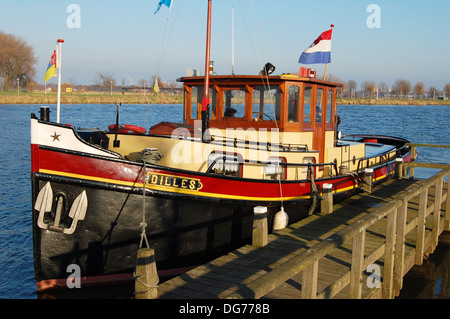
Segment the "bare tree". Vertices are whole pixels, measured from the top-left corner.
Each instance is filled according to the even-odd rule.
[[[116,85],[116,81],[110,73],[104,73],[98,72],[94,78],[94,82],[98,89],[103,90],[106,92],[108,92]]]
[[[446,97],[450,97],[450,83],[448,84],[446,84],[444,88],[444,91],[446,95]]]
[[[410,93],[411,89],[411,85],[409,81],[402,79],[400,79],[396,81],[392,88],[392,90],[396,93],[401,97],[404,95],[408,95]]]
[[[428,90],[429,95],[431,95],[428,97],[434,99],[439,96],[440,92],[440,90],[435,87],[430,87]]]
[[[425,90],[425,84],[422,82],[418,82],[414,87],[414,91],[417,95],[417,98],[420,99],[420,96],[424,94]]]
[[[0,30],[0,75],[3,79],[3,88],[7,90],[9,89],[13,89],[14,84],[18,83],[21,87],[25,87],[27,83],[32,81],[35,74],[35,69],[36,59],[34,55],[34,49],[22,39],[13,35],[4,33]]]
[[[385,83],[387,82],[380,82],[379,85],[379,89],[382,94],[388,93],[389,91],[389,86]]]
[[[349,80],[347,83],[347,87],[350,93],[350,97],[353,97],[355,92],[356,92],[357,86],[357,85],[356,81],[352,80]]]
[[[362,86],[365,92],[368,92],[370,96],[370,98],[372,98],[375,91],[376,85],[374,81],[364,81],[362,84]]]

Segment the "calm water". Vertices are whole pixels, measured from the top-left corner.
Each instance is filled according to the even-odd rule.
[[[5,299],[19,298],[24,299],[36,298],[33,263],[31,212],[30,159],[30,132],[29,127],[30,115],[33,111],[39,116],[39,105],[0,105],[0,154],[2,159],[0,166],[0,298]],[[345,134],[356,134],[360,133],[381,134],[402,137],[416,143],[441,144],[450,144],[449,135],[450,106],[340,106],[339,111],[342,118],[340,129]],[[427,265],[434,271],[422,277],[413,276],[405,285],[410,293],[403,296],[410,298],[448,298],[450,287],[447,278],[450,265],[450,245],[443,244],[438,251],[438,255],[430,259]],[[61,122],[84,128],[96,128],[106,129],[109,124],[115,123],[116,106],[112,105],[63,105],[61,112]],[[127,105],[121,107],[120,122],[139,125],[147,128],[161,121],[182,122],[182,105]],[[450,164],[450,150],[429,149],[419,149],[422,161],[430,161]],[[434,174],[435,170],[418,169],[415,176],[425,178]],[[51,119],[56,120],[56,107],[51,106]]]

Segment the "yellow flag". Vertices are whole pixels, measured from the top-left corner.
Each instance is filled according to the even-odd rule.
[[[51,78],[56,75],[56,63],[57,59],[56,54],[56,50],[54,50],[54,51],[49,62],[47,70],[45,74],[44,81],[46,82]]]

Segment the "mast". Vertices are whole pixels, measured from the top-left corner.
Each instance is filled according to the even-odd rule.
[[[204,139],[204,134],[206,130],[209,126],[209,107],[210,103],[209,94],[209,80],[210,72],[209,74],[210,64],[210,57],[211,35],[211,14],[212,0],[208,0],[208,8],[207,27],[206,46],[205,69],[205,74],[204,93],[202,103],[202,110],[201,114],[202,122],[202,142]]]
[[[62,39],[58,39],[57,42],[59,46],[59,49],[57,53],[57,62],[56,62],[58,69],[58,81],[57,100],[57,123],[61,122],[60,121],[60,107],[61,87],[61,63],[62,47],[62,43],[64,43],[64,40]]]
[[[234,6],[232,9],[232,75],[234,75],[234,66],[235,62],[234,51],[235,51],[234,44]]]

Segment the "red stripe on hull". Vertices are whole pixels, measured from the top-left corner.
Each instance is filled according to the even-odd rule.
[[[137,163],[128,163],[124,161],[110,160],[96,157],[82,156],[43,149],[39,149],[36,145],[32,145],[33,156],[32,163],[33,172],[42,172],[46,170],[63,174],[69,177],[81,176],[79,178],[87,177],[87,179],[113,183],[125,182],[132,186],[137,183],[142,184],[142,166]],[[189,174],[184,172],[150,168],[146,168],[146,173],[163,174],[180,178],[199,179],[203,187],[198,191],[198,195],[213,194],[224,196],[254,199],[258,198],[262,200],[280,197],[280,187],[278,181],[225,178],[220,176],[207,176],[203,174]],[[284,198],[292,198],[302,196],[309,196],[311,192],[310,184],[307,180],[302,182],[282,181],[282,193]],[[320,190],[323,183],[335,183],[334,191],[355,186],[354,178],[345,175],[345,177],[315,181]],[[169,188],[165,190],[170,192]]]

